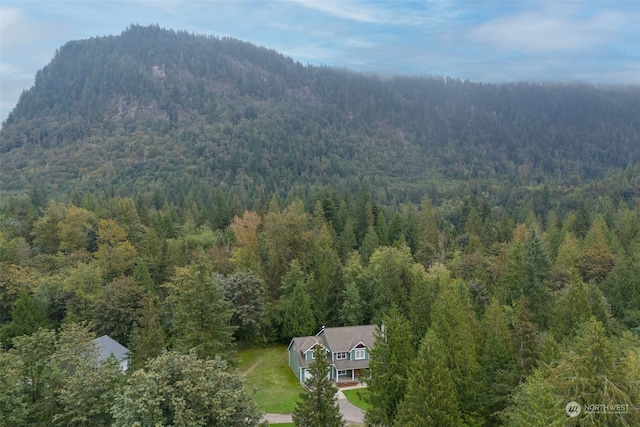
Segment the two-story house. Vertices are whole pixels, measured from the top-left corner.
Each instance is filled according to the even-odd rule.
[[[374,344],[374,332],[378,326],[372,325],[323,328],[314,336],[300,337],[294,337],[288,347],[289,359],[289,366],[302,384],[309,376],[308,368],[314,357],[314,349],[323,348],[331,362],[330,378],[337,383],[358,381],[361,371],[369,368],[370,351]]]

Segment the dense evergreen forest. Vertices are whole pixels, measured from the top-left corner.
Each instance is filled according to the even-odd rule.
[[[0,425],[190,425],[256,425],[259,414],[233,367],[235,347],[288,342],[293,336],[310,335],[325,325],[385,324],[385,337],[378,337],[368,380],[372,407],[366,423],[377,426],[638,425],[640,416],[640,88],[579,85],[478,84],[437,77],[384,79],[323,67],[304,66],[269,50],[241,42],[134,25],[119,36],[69,42],[36,77],[35,86],[25,93],[1,129],[0,162]],[[95,365],[90,340],[105,333],[132,349],[132,370],[124,377],[114,364]],[[620,404],[616,411],[583,411],[577,418],[567,418],[565,404]]]

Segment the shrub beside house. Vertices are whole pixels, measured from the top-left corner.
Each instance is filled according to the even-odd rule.
[[[299,337],[293,338],[288,347],[289,365],[297,379],[303,384],[309,376],[309,366],[314,357],[314,349],[322,349],[331,362],[331,368],[329,373],[330,379],[337,383],[358,381],[361,373],[369,367],[370,352],[374,344],[374,333],[377,328],[376,324],[357,326],[322,328],[315,336]]]

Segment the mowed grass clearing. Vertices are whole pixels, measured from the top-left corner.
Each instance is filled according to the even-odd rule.
[[[370,404],[366,401],[362,399],[362,395],[363,396],[369,393],[367,388],[361,388],[357,389],[343,390],[343,392],[348,401],[354,405],[366,411],[370,409]]]
[[[254,398],[259,409],[267,413],[292,413],[299,396],[302,391],[302,387],[297,380],[288,365],[288,356],[287,347],[283,345],[238,350],[237,354],[238,368],[246,380],[249,390],[255,390]]]

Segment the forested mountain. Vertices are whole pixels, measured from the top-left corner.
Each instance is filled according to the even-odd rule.
[[[34,87],[24,93],[2,128],[0,147],[2,190],[13,194],[39,183],[52,192],[77,193],[99,190],[127,196],[161,194],[177,201],[192,189],[214,184],[223,192],[233,191],[244,203],[254,198],[257,190],[285,195],[294,188],[328,185],[353,192],[363,183],[393,201],[419,200],[437,181],[477,179],[531,184],[553,179],[572,184],[604,177],[611,171],[640,161],[640,87],[596,87],[587,85],[479,84],[439,77],[383,79],[325,67],[305,66],[268,49],[232,39],[199,36],[152,27],[131,26],[120,35],[69,42],[58,51],[51,63],[37,73]]]
[[[95,426],[156,425],[257,425],[260,413],[234,365],[235,347],[279,344],[317,332],[321,326],[385,324],[371,355],[367,420],[369,426],[640,425],[640,108],[639,87],[597,87],[586,85],[478,84],[443,78],[379,78],[323,67],[304,66],[269,50],[239,42],[134,25],[119,36],[69,42],[37,76],[35,86],[23,94],[0,134],[0,425]],[[96,364],[91,339],[105,333],[131,349],[131,370],[124,375],[115,363]],[[564,407],[572,400],[585,406],[570,419]]]

